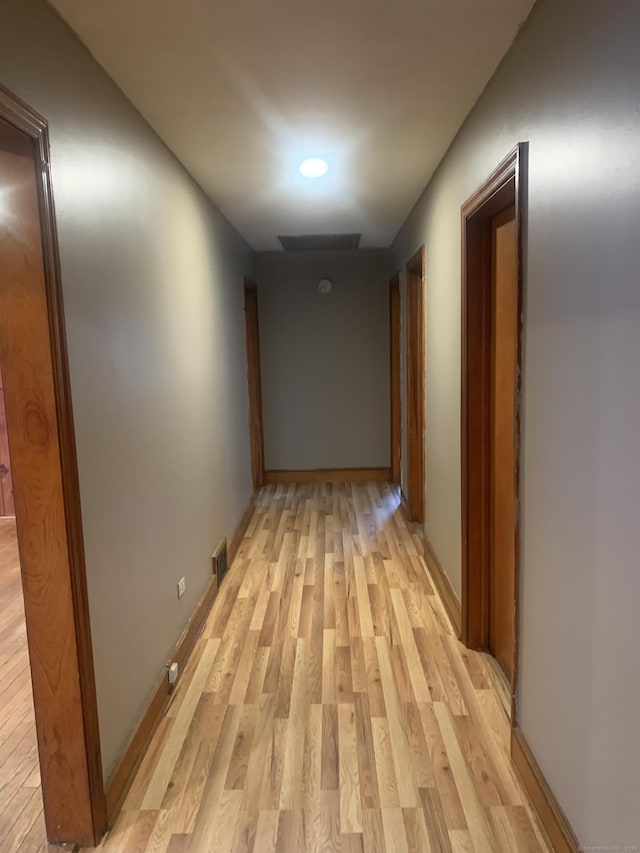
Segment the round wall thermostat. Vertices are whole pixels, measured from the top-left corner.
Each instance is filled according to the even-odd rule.
[[[332,288],[332,282],[329,278],[324,278],[319,281],[319,292],[322,294],[327,294],[331,292]]]

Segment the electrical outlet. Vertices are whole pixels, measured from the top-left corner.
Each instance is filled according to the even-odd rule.
[[[168,681],[170,686],[174,686],[177,681],[178,677],[178,662],[172,662],[168,669]]]
[[[180,598],[185,594],[186,588],[186,581],[184,576],[179,579],[177,586],[177,590],[178,598]]]

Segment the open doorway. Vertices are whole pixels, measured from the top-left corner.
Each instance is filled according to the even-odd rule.
[[[260,489],[265,483],[265,473],[261,374],[257,287],[255,283],[245,278],[244,288],[245,337],[247,364],[247,376],[249,400],[249,422],[252,480],[254,489]]]
[[[401,447],[402,443],[401,430],[401,314],[400,273],[396,273],[390,280],[389,285],[390,351],[390,404],[391,420],[390,427],[391,449],[391,482],[397,485],[401,484]]]
[[[424,245],[411,259],[407,265],[407,331],[406,354],[407,391],[407,503],[410,520],[421,524],[425,523],[425,322],[425,279],[426,275],[425,250]]]
[[[517,665],[517,629],[518,607],[520,410],[523,290],[522,285],[526,146],[520,144],[462,207],[463,268],[462,307],[462,639],[470,648],[487,650],[493,655],[511,686],[513,716]]]
[[[50,177],[47,123],[12,94],[0,87],[0,359],[15,516],[14,532],[8,531],[7,555],[14,568],[13,589],[21,578],[31,683],[25,682],[21,694],[26,706],[32,689],[42,803],[47,839],[53,842],[74,842],[87,847],[99,840],[107,827],[88,608],[77,469],[64,326],[64,315]],[[0,809],[15,809],[18,801],[6,800],[7,786],[0,789]],[[36,769],[21,780],[37,787]],[[0,841],[0,849],[20,850],[12,835],[9,847]]]

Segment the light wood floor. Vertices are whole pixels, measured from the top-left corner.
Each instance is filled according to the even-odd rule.
[[[0,851],[14,853],[38,853],[49,849],[46,843],[31,684],[19,560],[14,519],[0,518]]]
[[[139,771],[116,823],[100,850],[162,853],[344,851],[488,853],[549,850],[508,757],[509,723],[486,659],[463,648],[453,634],[420,555],[420,544],[398,508],[397,491],[388,485],[273,486],[263,490],[242,548],[225,581],[189,665]]]

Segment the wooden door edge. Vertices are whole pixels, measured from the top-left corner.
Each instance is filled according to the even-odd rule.
[[[397,485],[401,484],[402,458],[401,385],[401,305],[400,284],[401,274],[397,271],[389,281],[390,359],[390,449],[391,455],[390,462],[390,480]],[[394,300],[396,301],[397,319],[397,328],[394,327]]]
[[[418,369],[418,376],[421,390],[420,399],[419,424],[421,436],[421,454],[419,467],[420,495],[418,506],[409,505],[410,512],[409,516],[412,521],[421,524],[425,524],[426,500],[426,324],[425,320],[426,302],[426,248],[423,244],[406,264],[407,282],[407,290],[410,274],[420,279],[420,297],[421,309],[419,317],[418,343],[420,354]],[[407,373],[409,360],[409,322],[407,317],[407,332],[406,349]],[[410,419],[407,413],[407,437],[409,442],[409,423]],[[408,498],[411,498],[411,491],[407,485]]]
[[[249,407],[250,450],[252,481],[254,490],[260,489],[265,483],[264,430],[264,422],[262,400],[262,384],[260,358],[259,324],[257,319],[258,329],[256,345],[258,359],[257,368],[257,375],[255,375],[256,367],[250,363],[250,332],[247,320],[247,291],[255,292],[257,306],[257,284],[245,276],[243,280],[243,299],[245,342],[245,350],[247,362],[247,380]]]

